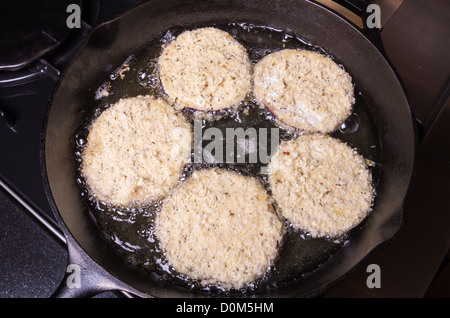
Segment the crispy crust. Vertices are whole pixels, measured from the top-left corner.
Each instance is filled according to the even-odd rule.
[[[158,62],[159,72],[162,85],[168,99],[177,109],[188,108],[205,111],[221,110],[236,107],[243,101],[251,86],[251,62],[244,47],[226,32],[215,28],[201,28],[190,31],[186,31],[181,34],[163,50]]]
[[[326,236],[335,237],[345,233],[360,223],[370,211],[374,195],[371,175],[364,158],[346,144],[327,135],[317,134],[301,136],[294,140],[283,142],[269,164],[269,181],[272,193],[280,213],[292,223],[293,227],[309,232],[313,237],[321,237]]]
[[[215,169],[195,171],[192,176],[172,192],[163,202],[162,208],[155,221],[155,232],[171,265],[180,272],[205,284],[218,284],[225,288],[241,288],[264,274],[273,263],[277,255],[283,232],[283,224],[274,212],[271,199],[258,180],[225,170]]]
[[[254,70],[254,93],[259,103],[269,108],[279,121],[292,127],[309,132],[317,132],[326,133],[334,131],[351,113],[352,105],[354,104],[353,87],[350,75],[341,68],[330,58],[315,52],[304,50],[285,49],[268,55],[257,63]]]
[[[169,105],[165,101],[147,96],[139,96],[131,98],[122,99],[107,109],[92,123],[87,140],[87,145],[82,154],[82,173],[91,192],[99,200],[115,205],[123,206],[133,204],[145,204],[158,199],[167,194],[169,190],[177,184],[185,164],[190,158],[193,137],[189,123]]]

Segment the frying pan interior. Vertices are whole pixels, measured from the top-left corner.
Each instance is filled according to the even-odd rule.
[[[403,219],[402,205],[409,187],[414,164],[415,142],[414,126],[408,103],[398,79],[389,64],[371,43],[356,28],[334,13],[313,2],[296,0],[264,1],[176,1],[157,0],[148,2],[93,31],[87,43],[64,74],[50,104],[46,125],[43,135],[43,161],[44,174],[50,202],[67,233],[72,236],[82,249],[102,267],[125,283],[146,294],[158,297],[193,296],[188,290],[159,284],[146,280],[144,275],[125,266],[105,242],[94,221],[89,216],[89,208],[81,198],[76,180],[75,140],[74,135],[88,114],[92,112],[95,91],[125,59],[174,26],[187,27],[235,22],[259,25],[290,32],[308,42],[318,45],[342,64],[350,74],[369,106],[380,146],[380,156],[377,195],[373,211],[366,219],[347,245],[316,271],[293,284],[265,292],[259,296],[303,296],[312,295],[325,288],[352,269],[375,248],[393,237],[402,225]]]

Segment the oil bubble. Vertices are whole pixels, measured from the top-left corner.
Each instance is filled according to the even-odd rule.
[[[355,113],[353,113],[340,125],[339,130],[342,133],[354,133],[358,131],[359,129],[359,119],[357,114]]]

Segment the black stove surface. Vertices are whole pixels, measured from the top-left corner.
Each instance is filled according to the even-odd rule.
[[[449,205],[443,199],[443,189],[450,189],[450,130],[446,128],[450,119],[450,105],[448,98],[450,69],[448,59],[450,32],[450,5],[444,1],[407,0],[397,1],[376,1],[388,15],[384,16],[382,36],[387,53],[405,84],[414,111],[428,133],[420,146],[417,178],[420,182],[408,203],[409,223],[398,241],[367,260],[367,264],[376,263],[383,268],[383,287],[379,289],[369,289],[366,284],[367,273],[364,267],[346,280],[326,293],[323,297],[422,297],[450,247],[450,219],[448,215]],[[69,41],[49,55],[36,58],[23,69],[9,73],[0,72],[0,143],[0,297],[50,297],[61,281],[67,265],[67,254],[64,237],[59,229],[46,197],[40,173],[39,152],[41,130],[47,106],[61,72],[91,27],[113,18],[142,2],[137,0],[110,1],[87,1],[82,28],[69,36]],[[422,48],[427,55],[411,54],[404,59],[405,52],[414,44],[408,41],[412,31],[415,37],[422,37]],[[419,225],[423,224],[423,202],[431,198],[435,201],[427,205],[427,216],[439,219],[432,223],[429,218],[422,231]],[[411,27],[407,22],[414,18],[429,28]],[[121,293],[106,292],[96,297],[124,297]],[[442,181],[440,188],[432,193],[430,184],[436,184],[440,174]],[[413,256],[412,249],[418,253],[426,248],[428,252],[423,257]],[[422,241],[413,239],[416,235],[416,230],[426,237]],[[435,78],[435,83],[422,82],[425,73],[428,78]],[[437,231],[436,235],[429,235],[423,231]],[[429,49],[437,41],[440,46]],[[432,62],[437,60],[441,63],[437,66]],[[429,23],[431,19],[440,23]],[[397,274],[406,271],[404,275]]]
[[[59,1],[2,1],[0,4],[0,9],[3,13],[0,22],[0,28],[4,33],[0,40],[0,70],[16,70],[22,68],[48,53],[60,45],[66,39],[70,32],[69,28],[65,27],[66,21],[65,15],[66,9],[71,3],[80,6],[81,1],[65,0]],[[61,12],[61,14],[53,14],[56,12]]]
[[[61,72],[76,52],[93,26],[112,19],[142,2],[138,0],[125,0],[106,2],[96,0],[83,2],[82,28],[72,31],[57,48],[47,55],[18,56],[12,60],[3,60],[5,65],[12,65],[19,61],[25,66],[18,70],[0,72],[0,121],[0,247],[0,256],[2,272],[0,276],[0,298],[7,297],[22,298],[51,296],[63,278],[67,264],[67,253],[65,240],[47,200],[40,171],[40,138],[48,104]],[[96,297],[114,297],[124,296],[109,292]]]
[[[96,0],[83,2],[82,28],[74,30],[62,44],[50,54],[27,62],[27,66],[15,72],[4,71],[0,73],[0,109],[3,118],[0,122],[0,142],[3,154],[0,158],[0,177],[8,187],[30,203],[37,210],[50,219],[54,219],[43,188],[40,173],[39,153],[40,149],[40,137],[48,103],[51,98],[61,72],[70,60],[77,52],[92,27],[112,19],[141,2],[137,0],[127,0],[115,1],[113,4]]]

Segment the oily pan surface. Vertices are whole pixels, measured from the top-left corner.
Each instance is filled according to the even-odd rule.
[[[102,231],[107,235],[108,239],[128,263],[149,273],[150,279],[179,286],[191,286],[194,291],[204,292],[206,290],[196,282],[179,275],[165,263],[158,245],[155,241],[152,221],[159,208],[158,204],[138,208],[131,210],[114,208],[99,203],[86,195],[94,215]],[[302,279],[336,254],[351,238],[350,233],[334,240],[323,238],[312,238],[306,233],[289,229],[286,234],[284,243],[279,257],[272,270],[266,276],[244,291],[257,292],[273,287],[277,287]],[[110,78],[99,84],[95,100],[98,105],[97,112],[121,97],[143,94],[151,94],[159,97],[163,96],[156,70],[157,58],[161,50],[161,45],[172,40],[182,29],[174,28],[146,48],[134,54],[113,72]],[[356,89],[354,110],[346,122],[334,132],[333,136],[348,143],[368,159],[379,162],[380,151],[378,138],[368,105]],[[250,28],[246,25],[229,24],[219,26],[229,32],[247,48],[252,62],[256,62],[269,53],[286,47],[301,48],[323,52],[319,47],[306,43],[300,39],[287,35],[282,32],[263,27],[254,27]],[[241,103],[239,111],[214,121],[202,121],[202,130],[212,127],[216,127],[224,131],[230,127],[250,127],[271,129],[278,127],[274,117],[270,112],[257,106],[256,100],[250,95]],[[195,170],[217,166],[259,178],[268,189],[267,176],[261,172],[268,162],[258,162],[254,164],[208,164],[204,163],[187,165],[183,173],[186,178]],[[280,139],[289,140],[296,137],[295,133],[280,128]],[[77,135],[78,141],[86,137],[86,129],[81,128]],[[377,179],[377,165],[373,169],[375,184]],[[188,109],[184,114],[192,120]],[[267,40],[262,47],[261,38]],[[83,180],[80,186],[83,190]]]

